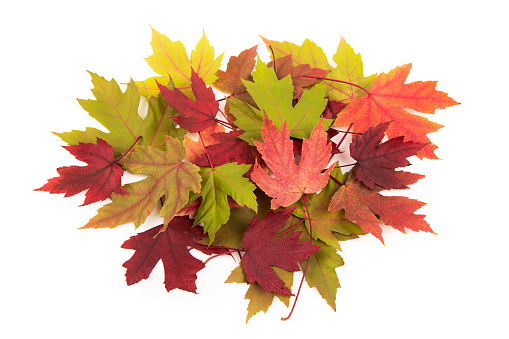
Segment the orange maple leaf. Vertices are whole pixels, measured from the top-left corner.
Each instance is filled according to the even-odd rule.
[[[349,102],[346,108],[339,113],[333,125],[337,127],[353,123],[353,129],[357,132],[365,132],[369,127],[388,121],[392,121],[386,133],[389,138],[404,136],[406,140],[429,144],[416,154],[421,158],[438,159],[434,152],[437,146],[431,143],[427,134],[436,131],[443,126],[420,116],[408,112],[405,108],[420,112],[433,114],[437,108],[443,108],[459,104],[447,95],[447,93],[435,90],[437,81],[428,81],[424,82],[418,81],[407,84],[404,83],[411,69],[411,64],[407,64],[400,67],[397,67],[386,74],[382,73],[375,79],[368,93]]]
[[[251,178],[268,196],[272,197],[271,208],[274,210],[281,206],[287,207],[299,200],[303,194],[315,193],[323,188],[327,184],[333,165],[322,173],[328,164],[331,151],[331,143],[327,141],[327,135],[321,120],[312,131],[309,139],[304,139],[302,149],[302,155],[299,165],[295,163],[293,148],[293,142],[290,138],[290,134],[285,121],[279,132],[275,125],[265,114],[263,127],[261,132],[264,143],[253,141],[268,167],[275,177],[271,177],[266,171],[262,169],[256,160]]]

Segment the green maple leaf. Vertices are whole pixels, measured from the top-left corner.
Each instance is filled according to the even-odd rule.
[[[313,244],[320,246],[319,250],[309,257],[309,262],[307,271],[305,277],[306,281],[310,287],[315,287],[324,300],[330,305],[332,309],[336,310],[336,300],[337,290],[340,286],[339,280],[335,269],[340,266],[344,265],[344,261],[335,248],[331,247],[320,241],[313,240]],[[309,234],[305,232],[301,236],[301,240],[309,240]],[[301,262],[301,266],[305,267],[306,263],[305,261]]]
[[[268,67],[258,59],[253,76],[253,82],[244,81],[245,86],[257,105],[259,109],[253,107],[234,98],[228,100],[230,112],[236,118],[235,124],[246,132],[241,138],[252,144],[252,139],[261,141],[261,128],[263,124],[263,113],[264,111],[279,129],[286,122],[291,136],[302,139],[309,138],[311,132],[321,119],[321,115],[327,103],[325,96],[325,86],[321,83],[304,92],[297,104],[293,107],[293,92],[294,88],[291,75],[279,80],[273,68]],[[333,121],[324,118],[325,131]]]
[[[166,225],[176,214],[182,208],[188,203],[190,191],[199,193],[201,177],[198,172],[200,168],[191,163],[182,162],[185,157],[185,148],[178,139],[168,137],[166,141],[166,151],[162,151],[150,146],[137,146],[123,158],[119,162],[121,166],[134,174],[145,174],[149,176],[140,181],[124,186],[127,191],[127,195],[112,195],[112,202],[99,209],[98,214],[87,223],[83,228],[103,228],[108,227],[112,228],[133,221],[136,228],[141,225],[152,211],[160,198],[164,196],[165,200],[159,215],[163,217]]]
[[[231,196],[240,206],[244,205],[256,212],[257,210],[257,202],[255,194],[253,192],[256,188],[249,180],[243,176],[249,169],[251,165],[239,165],[236,163],[230,163],[212,168],[204,168],[200,170],[200,174],[203,179],[201,185],[202,201],[196,213],[194,221],[195,225],[203,221],[204,223],[204,231],[208,233],[210,242],[214,241],[215,234],[221,226],[229,220],[230,216],[230,208],[227,200],[227,196]]]
[[[333,59],[337,67],[327,74],[327,78],[345,81],[358,85],[368,90],[376,77],[375,74],[364,78],[362,58],[360,54],[356,54],[350,45],[346,41],[343,37],[341,40],[333,57]],[[359,88],[348,84],[330,81],[325,81],[327,88],[327,94],[330,100],[335,100],[339,101],[352,99],[366,94],[366,92]]]
[[[344,210],[340,210],[332,213],[328,211],[330,201],[335,192],[339,189],[340,185],[331,178],[327,184],[318,194],[307,195],[307,199],[311,202],[307,204],[311,219],[312,230],[313,239],[320,240],[337,250],[341,250],[340,245],[338,240],[343,240],[345,237],[350,239],[352,235],[363,235],[365,234],[359,226],[345,218]],[[294,211],[294,215],[305,219],[305,223],[308,233],[310,226],[310,222],[305,211],[302,198],[297,204],[299,208]],[[335,179],[342,183],[346,182],[346,178],[341,172],[340,168],[336,168],[330,173]]]
[[[163,150],[165,146],[165,136],[169,135],[182,140],[187,131],[181,128],[177,128],[177,123],[170,117],[176,115],[175,110],[166,104],[163,96],[151,97],[148,101],[148,107],[146,116],[143,120],[138,113],[138,109],[140,101],[140,94],[134,81],[128,82],[126,91],[122,92],[117,82],[113,79],[109,81],[102,77],[90,72],[94,87],[92,91],[96,100],[78,100],[80,104],[91,116],[105,127],[110,132],[107,133],[95,128],[86,128],[85,131],[74,130],[70,132],[56,133],[63,141],[71,145],[76,145],[80,143],[95,143],[97,138],[101,138],[114,148],[115,156],[123,155],[132,145],[138,136],[142,136],[140,144],[148,146],[153,146]],[[167,84],[170,89],[174,88],[173,82]]]
[[[74,130],[70,132],[54,133],[64,141],[71,145],[75,145],[81,142],[90,142],[95,143],[97,138],[101,138],[113,147],[116,157],[128,150],[135,141],[141,135],[143,120],[138,113],[140,97],[136,84],[132,81],[130,81],[124,94],[115,80],[108,81],[94,73],[89,72],[92,78],[92,82],[95,87],[91,90],[97,100],[77,100],[80,104],[89,114],[92,117],[104,126],[111,133],[106,133],[95,128],[88,128],[84,131],[80,131]]]
[[[146,97],[156,96],[159,92],[156,82],[163,84],[167,84],[170,78],[174,81],[175,87],[179,89],[189,97],[192,97],[191,84],[191,68],[193,68],[200,78],[207,84],[212,84],[217,78],[216,73],[220,66],[222,60],[223,54],[214,59],[214,48],[211,46],[204,33],[189,57],[183,44],[179,41],[172,42],[167,36],[152,29],[152,39],[151,44],[154,54],[146,59],[147,62],[152,69],[162,76],[148,78],[144,81],[137,81],[141,94]]]

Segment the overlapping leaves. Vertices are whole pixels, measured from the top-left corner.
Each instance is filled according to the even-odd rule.
[[[85,205],[111,198],[83,228],[113,228],[130,222],[139,227],[154,210],[163,218],[163,223],[126,240],[121,248],[135,250],[132,258],[125,262],[127,284],[131,285],[148,278],[157,262],[163,261],[166,290],[179,289],[196,293],[197,272],[205,268],[206,264],[192,255],[190,249],[198,249],[211,258],[227,254],[238,257],[241,264],[233,270],[226,282],[247,283],[248,320],[260,311],[266,312],[276,297],[289,307],[291,297],[301,291],[292,291],[294,272],[303,271],[300,276],[335,310],[337,292],[340,285],[336,269],[345,263],[340,255],[341,242],[370,233],[383,242],[382,231],[387,226],[403,232],[407,230],[434,232],[418,211],[424,203],[414,199],[379,193],[385,189],[404,189],[425,176],[398,169],[410,165],[409,156],[436,158],[435,149],[427,135],[443,126],[410,112],[434,113],[436,109],[458,104],[431,81],[406,83],[411,64],[395,68],[386,74],[364,76],[362,58],[342,37],[330,64],[323,50],[308,39],[300,45],[262,38],[274,59],[266,64],[257,57],[257,46],[251,47],[230,58],[225,71],[219,69],[223,54],[217,57],[204,34],[189,57],[182,43],[152,30],[153,55],[147,58],[148,64],[159,76],[136,82],[129,81],[123,91],[117,82],[91,73],[94,99],[78,101],[84,110],[106,129],[89,128],[56,134],[68,145],[66,149],[88,166],[61,167],[57,171],[59,175],[38,189],[70,196],[85,191]],[[355,134],[349,147],[355,166],[345,174],[339,167],[350,165],[336,156],[346,151],[345,138],[347,132]],[[122,186],[121,178],[124,171],[146,177]],[[225,93],[226,101],[223,108],[209,84]],[[148,100],[146,114],[139,114],[142,95]]]

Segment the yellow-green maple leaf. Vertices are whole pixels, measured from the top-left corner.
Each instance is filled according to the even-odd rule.
[[[149,146],[153,146],[163,150],[165,146],[165,136],[168,135],[176,137],[182,140],[187,131],[181,128],[176,128],[176,122],[169,117],[177,115],[173,108],[169,107],[161,96],[151,97],[148,101],[148,107],[145,119],[141,118],[138,112],[140,101],[140,96],[136,83],[131,80],[127,85],[126,92],[122,92],[117,82],[113,79],[109,81],[94,73],[90,72],[94,87],[92,91],[96,99],[83,100],[79,99],[78,102],[89,115],[103,125],[110,133],[97,129],[88,127],[84,131],[74,130],[70,132],[54,133],[71,146],[81,143],[96,143],[97,137],[105,140],[114,150],[115,156],[119,156],[127,151],[131,147],[138,137],[143,137],[138,144]],[[169,82],[168,87],[173,90],[173,83]]]
[[[282,42],[271,40],[261,37],[265,43],[269,52],[274,52],[274,56],[276,59],[288,55],[292,55],[292,62],[294,66],[305,64],[309,64],[311,68],[318,68],[326,70],[332,69],[323,50],[312,41],[306,39],[301,46],[286,41]]]
[[[333,59],[337,67],[327,74],[327,78],[345,81],[358,85],[368,90],[376,77],[375,74],[364,78],[363,69],[363,62],[359,53],[355,53],[352,47],[348,44],[344,38],[342,38],[333,57]],[[366,94],[366,92],[358,87],[339,82],[329,81],[325,81],[327,88],[327,93],[329,100],[346,101]]]
[[[96,99],[84,100],[79,99],[78,102],[89,114],[92,117],[104,126],[111,133],[107,133],[95,128],[88,128],[84,131],[80,131],[74,130],[70,132],[54,133],[70,145],[75,145],[81,142],[95,143],[97,138],[101,138],[113,147],[116,157],[129,149],[141,133],[143,123],[143,119],[139,116],[138,111],[140,96],[136,84],[132,81],[128,83],[125,92],[122,92],[117,82],[113,79],[109,81],[95,73],[89,72],[91,76],[94,87],[92,91]]]
[[[153,70],[162,76],[148,78],[143,81],[138,81],[137,83],[143,96],[148,97],[157,95],[159,92],[156,82],[166,85],[171,77],[176,87],[186,94],[188,97],[192,97],[191,84],[191,67],[206,84],[211,84],[218,78],[215,74],[219,68],[222,60],[223,54],[214,59],[214,48],[211,46],[204,33],[189,57],[183,44],[179,41],[172,42],[167,36],[152,29],[152,39],[151,44],[154,54],[147,58],[146,61]]]

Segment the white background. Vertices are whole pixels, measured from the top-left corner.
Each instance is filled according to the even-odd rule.
[[[29,1],[3,5],[0,17],[0,79],[2,106],[2,221],[0,244],[0,305],[5,314],[0,317],[1,338],[173,338],[177,337],[230,338],[278,337],[395,338],[509,338],[507,320],[509,315],[508,242],[509,235],[507,162],[508,86],[507,12],[500,1],[313,1],[305,2],[251,1],[99,1]],[[259,35],[271,39],[299,43],[308,37],[322,47],[331,60],[341,35],[363,56],[365,74],[380,73],[409,62],[414,63],[408,81],[437,80],[439,90],[445,91],[462,105],[439,111],[430,119],[447,126],[431,136],[441,161],[415,160],[411,170],[427,176],[404,194],[428,203],[421,211],[438,235],[410,232],[406,235],[389,229],[384,232],[385,247],[371,235],[342,245],[346,265],[338,269],[341,285],[337,299],[337,312],[333,312],[314,289],[304,288],[292,318],[286,322],[279,321],[289,311],[277,300],[267,314],[258,314],[246,324],[245,285],[222,284],[236,264],[228,257],[214,259],[198,275],[198,295],[177,290],[167,293],[163,286],[162,266],[157,266],[149,279],[127,288],[122,263],[134,253],[119,246],[136,232],[131,224],[108,230],[77,230],[95,215],[100,203],[80,208],[84,195],[69,198],[32,191],[56,175],[56,168],[77,163],[52,133],[100,126],[82,110],[75,98],[92,98],[89,70],[124,83],[154,75],[143,59],[151,54],[151,26],[175,40],[181,40],[190,52],[204,31],[218,54],[225,51],[223,70],[229,57],[256,44],[263,60],[269,59]],[[157,224],[154,216],[140,231]]]

